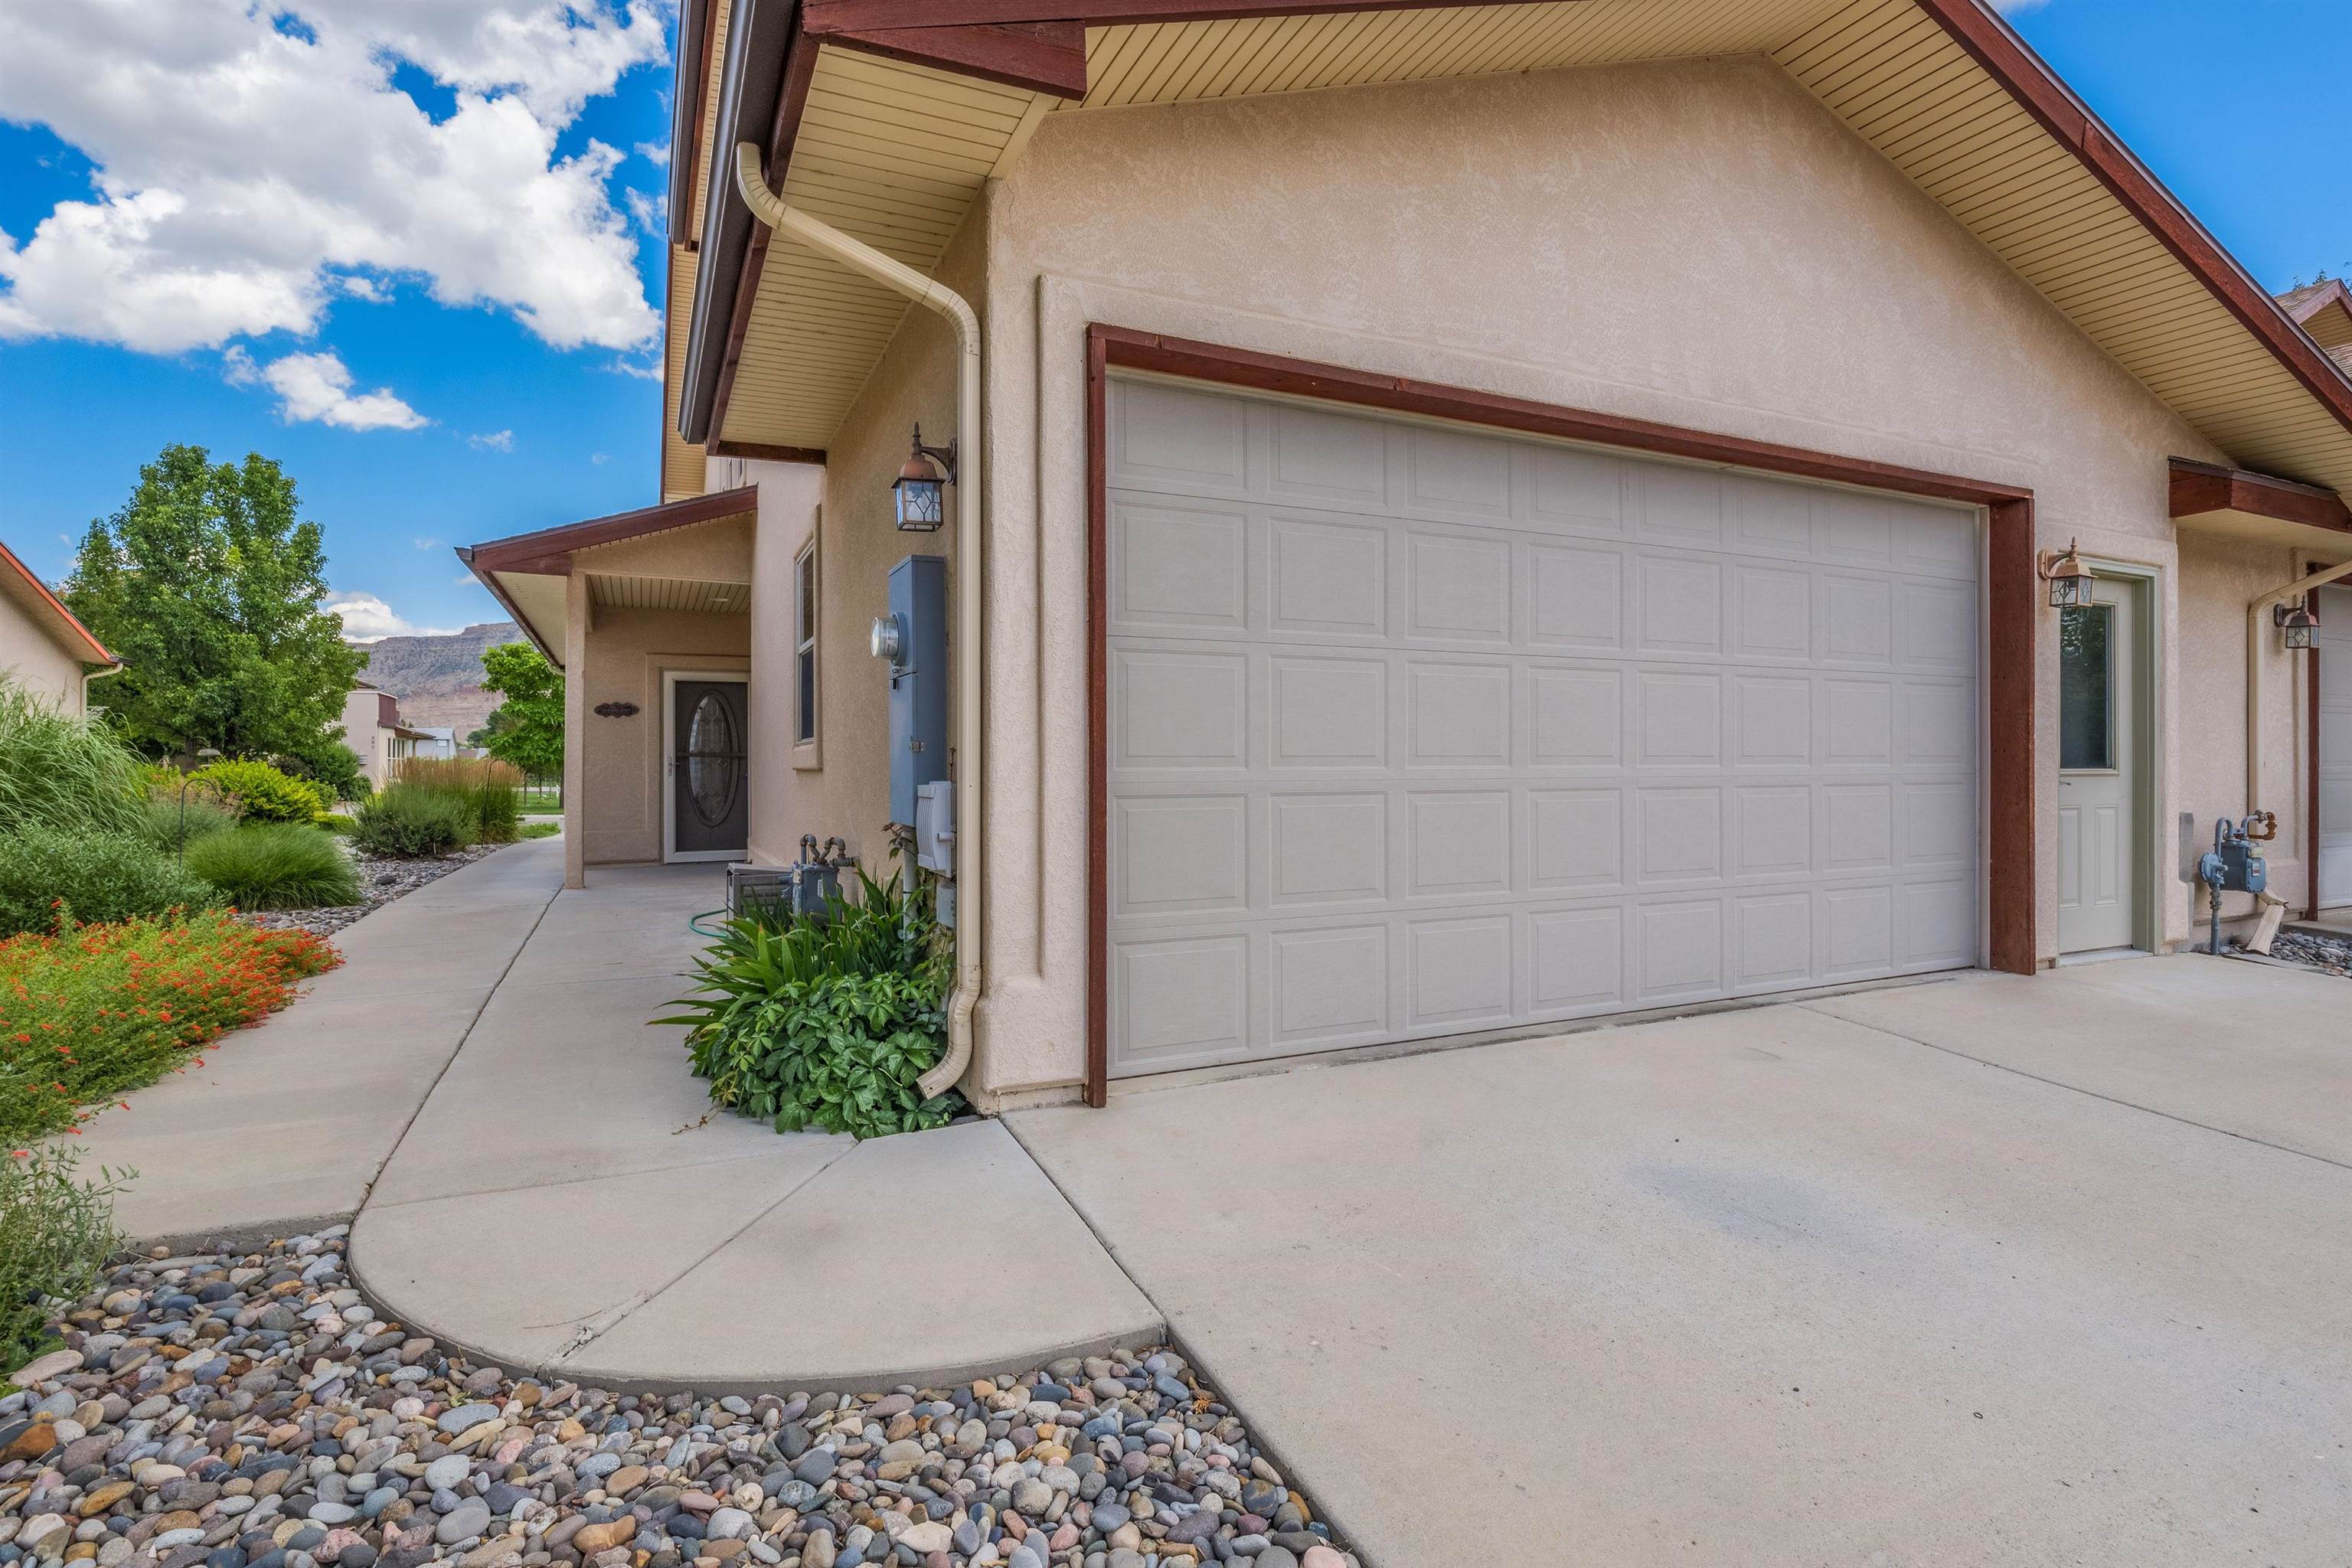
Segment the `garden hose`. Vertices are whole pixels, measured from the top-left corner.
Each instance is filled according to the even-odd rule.
[[[688,917],[688,923],[689,930],[705,938],[716,940],[725,933],[709,929],[702,924],[703,921],[715,917],[724,919],[728,917],[728,911],[722,908],[697,913]]]

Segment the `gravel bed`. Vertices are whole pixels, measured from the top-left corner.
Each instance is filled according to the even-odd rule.
[[[2352,938],[2306,931],[2281,931],[2273,941],[2270,957],[2352,979]]]
[[[1243,1422],[1171,1351],[1057,1362],[1039,1373],[941,1389],[727,1395],[625,1395],[473,1366],[373,1313],[342,1271],[343,1226],[247,1255],[132,1258],[58,1321],[67,1347],[18,1372],[20,1391],[0,1400],[0,1563],[135,1568],[409,1568],[441,1560],[468,1567],[716,1568],[1183,1568],[1231,1561],[1250,1568],[1361,1568],[1254,1446]]]
[[[380,859],[361,856],[344,845],[345,853],[352,859],[366,897],[362,903],[317,909],[249,912],[243,917],[255,925],[271,929],[299,928],[323,937],[335,932],[386,903],[506,847],[502,845],[477,845],[443,858],[416,859]]]

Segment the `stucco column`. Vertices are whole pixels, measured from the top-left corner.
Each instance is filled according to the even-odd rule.
[[[566,579],[566,608],[564,643],[564,752],[562,779],[562,811],[566,889],[584,889],[583,799],[585,777],[584,754],[587,679],[587,642],[592,615],[586,574],[575,572]]]

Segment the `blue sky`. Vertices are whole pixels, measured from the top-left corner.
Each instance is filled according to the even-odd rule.
[[[120,506],[143,462],[172,440],[277,458],[327,533],[333,588],[384,602],[353,613],[372,629],[452,628],[499,614],[446,547],[647,503],[656,497],[660,388],[643,330],[662,294],[658,205],[667,179],[669,0],[455,0],[373,22],[288,0],[274,38],[255,38],[241,0],[172,0],[184,36],[156,37],[147,76],[49,93],[40,66],[159,15],[139,0],[75,0],[72,5],[12,7],[0,23],[0,538],[54,580],[89,520]],[[2341,72],[2352,51],[2352,7],[2340,0],[2043,0],[2010,8],[2018,28],[2268,288],[2352,268],[2352,100]],[[175,87],[201,118],[234,79],[259,83],[260,109],[192,133],[165,116]],[[366,110],[341,150],[301,94],[331,65],[349,76],[329,89]],[[433,142],[474,121],[461,98],[517,111],[448,171]],[[411,211],[377,220],[351,171],[384,148],[377,188],[425,190]],[[541,200],[563,203],[553,258],[521,241]],[[124,202],[156,187],[186,195],[187,211],[152,225]],[[76,251],[61,220],[79,215],[110,222]],[[170,154],[152,153],[156,121],[172,124]],[[53,219],[54,256],[29,243]],[[287,187],[304,206],[287,218],[276,205]],[[279,158],[284,168],[208,168]]]

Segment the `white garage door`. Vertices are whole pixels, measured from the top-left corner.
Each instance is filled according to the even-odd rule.
[[[1108,1068],[1121,1077],[1975,964],[1979,939],[1979,532],[1967,509],[1122,377],[1108,400]]]

